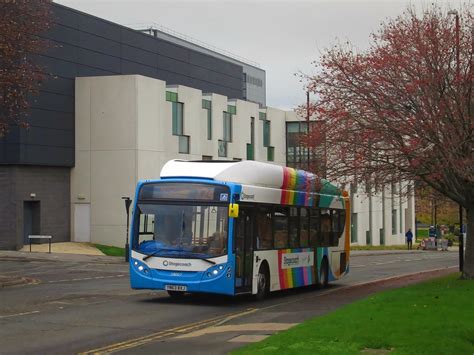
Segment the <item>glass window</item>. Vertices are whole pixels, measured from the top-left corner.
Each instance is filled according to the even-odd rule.
[[[264,147],[269,147],[270,145],[270,126],[271,128],[270,121],[268,120],[264,120],[263,123],[263,143]]]
[[[223,203],[227,203],[230,201],[229,190],[227,186],[196,183],[182,183],[165,182],[161,183],[151,183],[143,185],[139,192],[139,200],[165,200],[170,201],[183,200],[214,201]]]
[[[262,120],[266,120],[266,113],[264,112],[259,112],[259,119]]]
[[[272,232],[272,214],[270,208],[258,208],[256,212],[256,243],[257,249],[270,249],[273,247]]]
[[[299,248],[299,209],[296,207],[290,207],[289,222],[289,247],[292,248]]]
[[[310,245],[313,247],[321,246],[320,245],[321,234],[320,229],[320,213],[319,209],[311,209],[310,214]]]
[[[183,104],[178,102],[172,102],[172,134],[175,135],[183,135]]]
[[[228,105],[227,112],[231,114],[234,114],[235,116],[236,112],[236,106]]]
[[[166,101],[175,102],[179,101],[178,100],[178,94],[175,92],[166,91]]]
[[[303,249],[304,248],[309,246],[309,217],[308,208],[302,208],[304,207],[300,208],[300,245]]]
[[[279,207],[275,209],[274,216],[274,242],[275,248],[289,248],[288,237],[288,208]]]
[[[179,137],[179,153],[185,154],[189,154],[190,153],[189,136],[182,135],[180,136]]]
[[[331,210],[325,209],[321,209],[321,214],[320,218],[321,218],[320,222],[321,226],[321,246],[327,246],[331,245],[331,241],[332,237],[331,232]]]
[[[224,130],[223,135],[223,140],[227,142],[232,142],[232,116],[231,114],[227,112],[223,112],[223,126]]]
[[[205,109],[206,109],[207,117],[207,138],[208,140],[212,140],[212,116],[211,101],[202,99],[202,108]]]
[[[133,241],[133,248],[141,253],[167,257],[207,258],[222,255],[227,252],[227,232],[228,210],[227,206],[207,205],[163,205],[151,203],[140,203],[138,207],[138,238]]]
[[[267,160],[270,161],[274,161],[274,147],[267,147]]]

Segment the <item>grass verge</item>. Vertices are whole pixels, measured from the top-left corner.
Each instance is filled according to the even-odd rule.
[[[380,245],[378,246],[367,245],[363,246],[351,246],[351,250],[407,250],[407,246],[405,245]]]
[[[93,245],[103,253],[108,256],[125,256],[125,248],[123,248],[112,246],[108,246],[99,244],[95,244]]]
[[[307,321],[285,332],[276,334],[259,343],[253,344],[238,350],[232,354],[276,353],[283,354],[308,354],[312,353],[337,354],[358,354],[366,351],[372,353],[417,354],[474,354],[474,280],[459,280],[459,274],[453,274],[436,280],[400,289],[383,292],[346,306],[330,314]]]

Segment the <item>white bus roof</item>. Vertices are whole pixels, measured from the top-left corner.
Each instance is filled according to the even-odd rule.
[[[221,181],[266,187],[281,188],[283,184],[284,172],[283,166],[253,161],[195,161],[171,160],[164,165],[160,173],[161,178],[182,177],[207,178]]]
[[[344,199],[341,195],[341,190],[327,181],[311,173],[277,165],[253,161],[195,161],[171,160],[164,165],[160,174],[161,178],[204,178],[218,181],[242,184],[242,189],[240,197],[241,201],[309,206],[316,206],[330,208],[344,208]]]

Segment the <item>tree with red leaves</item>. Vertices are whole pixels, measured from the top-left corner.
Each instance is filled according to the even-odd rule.
[[[37,0],[33,1],[23,0],[0,0],[0,138],[8,132],[11,125],[18,125],[26,127],[26,117],[30,104],[31,97],[38,94],[39,85],[43,77],[40,67],[30,59],[30,53],[42,53],[47,46],[47,42],[38,36],[49,28],[51,15],[51,0]]]
[[[455,18],[435,4],[419,15],[414,8],[408,8],[402,15],[383,24],[380,30],[372,35],[370,48],[358,54],[349,44],[337,45],[325,51],[317,65],[319,74],[305,77],[309,81],[308,89],[319,99],[309,107],[312,119],[324,120],[324,129],[310,132],[307,143],[311,147],[325,143],[329,162],[326,171],[328,178],[351,183],[363,182],[375,186],[385,186],[402,181],[420,181],[463,206],[467,210],[468,234],[463,277],[474,278],[474,166],[473,151],[474,147],[473,54],[473,14],[471,8],[466,7],[459,11],[459,26],[455,26]]]

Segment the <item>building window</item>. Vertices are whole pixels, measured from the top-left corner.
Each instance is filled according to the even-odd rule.
[[[236,108],[236,106],[230,105],[228,105],[227,112],[234,115],[237,113]]]
[[[213,160],[213,157],[211,156],[203,155],[202,158],[203,161],[208,161]]]
[[[357,234],[358,228],[358,217],[357,213],[352,213],[351,216],[351,242],[353,243],[358,242],[358,238]]]
[[[267,161],[274,161],[274,147],[267,147]]]
[[[254,160],[255,158],[254,151],[255,131],[255,118],[253,117],[251,117],[250,124],[250,144],[247,144],[247,160]]]
[[[174,102],[178,102],[178,94],[175,92],[166,91],[166,101]]]
[[[232,142],[232,114],[228,112],[223,112],[223,131],[224,129],[223,136],[223,141],[228,142]]]
[[[212,140],[212,116],[211,101],[209,100],[204,100],[203,98],[202,103],[202,108],[206,110],[207,114],[207,138],[208,140]]]
[[[269,147],[270,145],[270,135],[271,129],[270,131],[271,125],[271,124],[269,120],[263,120],[263,146],[265,147]]]
[[[218,143],[218,156],[221,157],[227,157],[227,142],[222,140],[219,140]]]
[[[173,100],[172,105],[172,134],[175,135],[183,135],[183,103],[175,102]]]
[[[181,135],[179,137],[179,153],[188,154],[189,154],[190,151],[189,146],[189,136]]]
[[[266,113],[264,112],[259,112],[259,119],[262,120],[266,120]]]
[[[392,235],[396,235],[397,233],[397,211],[396,209],[392,209]]]

